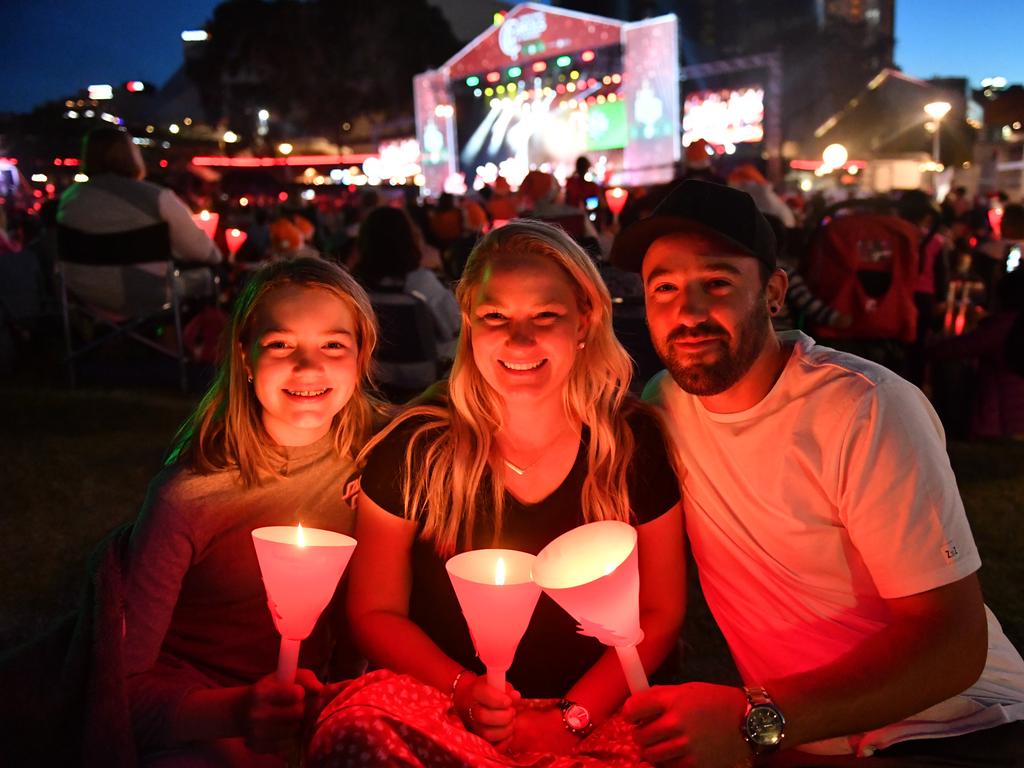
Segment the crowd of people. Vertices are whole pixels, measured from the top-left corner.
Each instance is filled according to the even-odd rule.
[[[210,385],[177,437],[136,521],[106,544],[92,599],[114,607],[71,642],[98,667],[78,680],[85,705],[132,724],[122,743],[89,735],[110,725],[91,715],[80,742],[98,763],[120,748],[145,765],[283,765],[300,754],[307,765],[629,766],[851,765],[867,755],[880,765],[1024,765],[1024,662],[983,600],[976,573],[981,563],[946,452],[943,424],[929,400],[934,366],[961,356],[979,359],[977,436],[1024,436],[1020,270],[1006,273],[1006,250],[1024,234],[1017,207],[1006,201],[999,233],[986,228],[956,190],[941,209],[920,194],[826,209],[784,201],[755,168],[737,168],[720,184],[704,169],[663,188],[634,191],[617,227],[587,204],[599,190],[582,162],[565,194],[551,175],[533,172],[517,194],[496,187],[481,199],[443,197],[433,208],[362,193],[350,210],[259,212],[247,229],[250,252],[226,260],[173,193],[142,181],[135,147],[116,131],[86,144],[91,181],[66,191],[55,216],[61,225],[105,231],[166,221],[176,255],[218,272],[220,289],[196,297],[227,306],[222,349]],[[488,682],[444,567],[450,556],[491,546],[536,554],[560,534],[601,519],[627,522],[637,531],[642,665],[652,675],[672,657],[685,615],[688,551],[743,684],[676,683],[631,695],[614,651],[587,635],[551,599],[541,596],[501,691]],[[256,527],[299,523],[355,536],[358,543],[348,574],[303,647],[294,684],[274,675],[278,639],[249,533]],[[387,402],[374,385],[374,355],[380,340],[372,297],[390,290],[424,302],[447,374],[401,407]],[[616,335],[616,312],[640,305],[663,368],[638,399],[633,360]],[[837,234],[861,213],[892,236],[884,247],[872,228],[852,245]],[[93,680],[115,677],[100,706]],[[889,367],[847,350],[888,355]]]

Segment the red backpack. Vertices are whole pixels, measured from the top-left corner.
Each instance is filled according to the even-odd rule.
[[[917,274],[920,233],[917,227],[895,215],[855,213],[829,219],[817,232],[812,242],[806,272],[807,281],[816,295],[836,310],[852,318],[851,326],[843,329],[821,326],[812,329],[814,335],[822,339],[890,339],[909,343],[915,340],[917,312],[914,302],[914,287]]]

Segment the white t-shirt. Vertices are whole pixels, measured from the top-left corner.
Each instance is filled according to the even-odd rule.
[[[818,345],[797,330],[779,336],[794,349],[777,383],[763,400],[748,410],[727,414],[711,413],[663,372],[648,385],[647,396],[664,407],[680,460],[687,531],[705,597],[728,643],[742,677],[749,685],[830,665],[888,623],[886,600],[924,592],[962,579],[981,565],[945,449],[943,427],[919,389],[877,364]],[[989,653],[984,674],[968,691],[905,721],[862,735],[805,746],[808,751],[867,754],[897,741],[963,733],[1024,718],[1024,664],[988,609]]]

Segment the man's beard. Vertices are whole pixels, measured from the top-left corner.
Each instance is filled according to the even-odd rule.
[[[750,369],[765,345],[769,332],[766,309],[758,301],[743,318],[737,328],[736,335],[738,345],[735,351],[730,348],[728,333],[718,324],[709,320],[692,327],[680,326],[671,331],[666,339],[655,342],[659,354],[676,383],[686,392],[699,396],[713,396],[726,391],[740,380]],[[693,337],[715,336],[720,338],[722,351],[718,357],[708,362],[685,363],[677,358],[672,340]]]

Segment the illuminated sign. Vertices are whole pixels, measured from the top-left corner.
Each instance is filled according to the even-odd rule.
[[[105,100],[113,98],[113,90],[111,85],[107,84],[101,84],[97,85],[88,85],[88,98],[92,100]]]
[[[511,59],[515,60],[519,55],[522,49],[522,44],[540,38],[547,29],[547,22],[544,12],[534,12],[511,18],[507,18],[501,26],[499,32],[499,46],[501,51]]]

